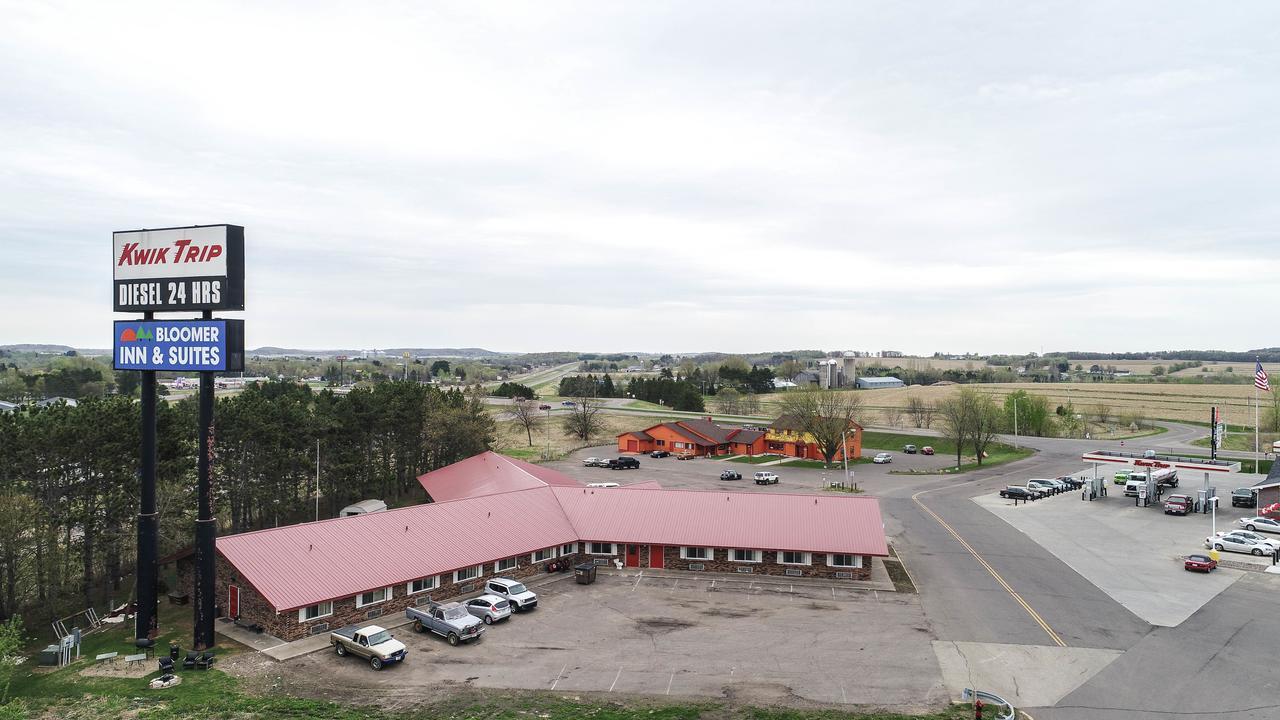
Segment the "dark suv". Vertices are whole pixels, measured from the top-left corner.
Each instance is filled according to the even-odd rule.
[[[621,457],[614,460],[610,460],[608,467],[615,470],[624,469],[638,469],[640,466],[638,459],[631,457]]]
[[[1233,507],[1245,507],[1252,508],[1256,506],[1257,500],[1252,488],[1238,488],[1232,491],[1231,496],[1231,502]]]

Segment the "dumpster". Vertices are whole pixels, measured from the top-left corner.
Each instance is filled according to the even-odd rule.
[[[59,665],[59,658],[60,646],[56,644],[46,646],[40,651],[38,661],[39,666],[55,666]]]
[[[596,566],[592,563],[586,563],[575,566],[575,579],[578,584],[590,584],[594,582],[596,578]]]

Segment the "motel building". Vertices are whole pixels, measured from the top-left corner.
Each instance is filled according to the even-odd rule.
[[[722,572],[838,580],[870,578],[871,559],[888,555],[878,501],[872,497],[709,491],[666,490],[651,482],[616,488],[589,488],[560,472],[487,452],[419,477],[432,502],[423,505],[219,537],[216,544],[216,593],[219,615],[262,627],[270,635],[290,641],[382,617],[402,617],[405,607],[480,593],[485,579],[497,576],[520,578],[543,573],[551,560],[694,572]],[[191,592],[194,568],[190,555],[178,558],[179,586]]]
[[[617,436],[619,453],[648,453],[654,451],[666,451],[676,455],[708,456],[773,454],[812,460],[823,460],[816,438],[802,429],[799,421],[794,416],[784,415],[773,421],[765,431],[720,426],[708,418],[661,423],[642,430],[623,433]],[[846,455],[851,459],[861,458],[863,427],[850,420],[844,442],[845,447],[837,450],[833,460],[840,463]]]

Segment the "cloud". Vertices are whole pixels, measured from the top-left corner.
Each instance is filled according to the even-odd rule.
[[[217,222],[247,226],[249,344],[307,346],[479,345],[499,349],[749,350],[783,347],[897,347],[910,351],[1020,351],[1045,346],[1108,349],[1264,345],[1243,308],[1263,307],[1279,212],[1270,197],[1280,160],[1269,118],[1280,115],[1276,50],[1266,34],[1280,10],[1256,3],[1229,14],[1195,6],[1068,4],[1027,7],[812,4],[803,10],[766,3],[541,4],[145,4],[9,3],[0,41],[0,238],[6,269],[0,305],[34,310],[0,317],[0,342],[43,341],[102,346],[110,340],[106,248],[112,230]]]

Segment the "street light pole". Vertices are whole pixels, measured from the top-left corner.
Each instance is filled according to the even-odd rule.
[[[1015,440],[1014,445],[1016,449],[1018,446],[1018,423],[1017,400],[1016,394],[1011,398],[1013,399],[1014,421],[1014,428]]]
[[[842,455],[845,479],[846,484],[851,484],[849,476],[847,452],[848,450],[846,433],[848,431],[842,431]]]

